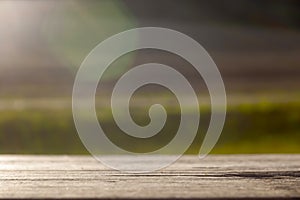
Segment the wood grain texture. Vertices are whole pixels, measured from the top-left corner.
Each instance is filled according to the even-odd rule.
[[[185,156],[172,165],[166,168],[156,172],[144,174],[130,174],[108,169],[91,157],[87,156],[34,156],[2,155],[0,158],[0,198],[5,199],[31,199],[35,198],[54,199],[68,198],[87,199],[176,199],[238,199],[259,198],[266,199],[279,198],[283,199],[287,198],[300,198],[300,155],[217,155],[209,156],[204,159],[200,160],[195,156]],[[129,159],[125,157],[119,157],[119,159]],[[163,159],[162,155],[159,159]]]

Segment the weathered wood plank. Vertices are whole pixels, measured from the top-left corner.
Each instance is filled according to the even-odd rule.
[[[207,157],[203,160],[198,160],[197,156],[185,156],[174,164],[162,170],[156,172],[144,174],[130,174],[108,169],[92,158],[88,156],[22,156],[2,155],[0,158],[0,198],[25,198],[29,199],[34,198],[72,198],[111,199],[115,198],[122,199],[166,199],[183,198],[187,199],[224,198],[234,199],[253,198],[300,198],[300,155],[215,155]],[[129,159],[124,156],[119,159]]]

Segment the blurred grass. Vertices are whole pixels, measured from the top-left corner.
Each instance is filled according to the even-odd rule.
[[[300,153],[300,147],[300,106],[300,102],[288,103],[278,103],[276,104],[263,102],[258,104],[233,106],[228,108],[228,118],[218,144],[214,149],[212,153],[256,153]]]
[[[292,103],[266,103],[244,104],[232,106],[228,107],[227,117],[224,129],[219,141],[212,153],[221,154],[256,153],[300,153],[300,102]],[[73,121],[71,109],[26,109],[24,110],[4,110],[0,111],[0,153],[11,154],[9,153],[24,154],[88,154],[78,136]],[[126,134],[120,134],[113,121],[110,112],[106,111],[102,111],[98,115],[104,130],[108,132],[111,140],[116,142],[121,141],[123,146],[129,146],[129,150],[143,152],[155,149],[167,143],[177,131],[176,119],[178,121],[180,113],[172,108],[173,112],[169,112],[167,124],[158,137],[143,143],[138,140],[133,141],[132,138],[127,138],[123,136]],[[199,132],[192,145],[185,153],[192,154],[198,153],[201,143],[209,122],[210,114],[209,109],[201,109],[201,119]],[[146,110],[133,109],[133,119],[140,124],[145,124],[150,121],[148,120]]]

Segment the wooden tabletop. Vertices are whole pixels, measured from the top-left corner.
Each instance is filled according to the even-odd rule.
[[[143,174],[131,174],[109,169],[89,156],[34,156],[0,155],[0,198],[5,199],[32,199],[36,198],[51,199],[59,199],[63,198],[70,199],[164,199],[245,199],[253,198],[270,199],[300,198],[300,155],[213,155],[200,160],[195,156],[185,156],[172,165],[159,171]],[[129,159],[125,157],[119,157],[119,159]]]

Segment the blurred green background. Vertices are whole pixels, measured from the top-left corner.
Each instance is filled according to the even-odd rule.
[[[216,63],[223,77],[228,97],[228,107],[226,123],[220,139],[212,153],[224,154],[253,153],[300,153],[300,2],[295,0],[250,0],[174,1],[164,0],[157,2],[143,0],[135,1],[99,0],[65,1],[0,1],[0,154],[88,154],[77,135],[72,116],[71,103],[72,88],[76,72],[86,55],[100,42],[112,35],[131,28],[145,26],[156,26],[174,29],[183,32],[198,41],[209,53]],[[176,134],[180,115],[178,104],[175,97],[167,89],[157,86],[148,86],[139,89],[132,98],[130,108],[133,119],[140,125],[149,124],[148,109],[152,103],[161,103],[167,108],[168,116],[166,126],[160,134],[146,141],[126,137],[116,126],[111,113],[109,99],[114,85],[121,75],[134,66],[144,63],[153,62],[162,63],[173,67],[180,72],[190,81],[199,97],[201,108],[201,119],[199,132],[192,145],[186,153],[193,154],[198,153],[204,135],[209,123],[210,113],[209,98],[207,89],[202,79],[186,61],[170,53],[154,50],[143,50],[127,54],[113,63],[105,73],[99,84],[96,99],[99,122],[111,140],[132,151],[142,152],[151,151],[165,145]]]

